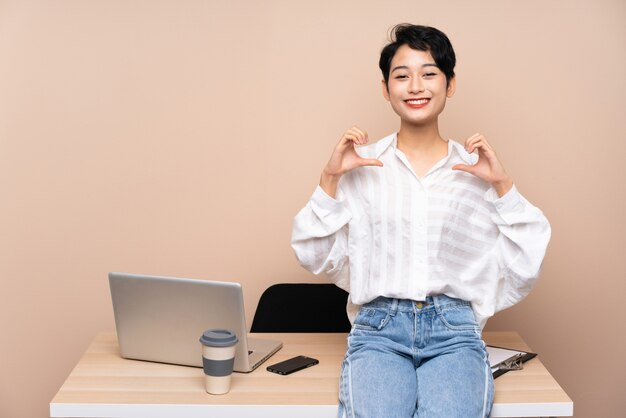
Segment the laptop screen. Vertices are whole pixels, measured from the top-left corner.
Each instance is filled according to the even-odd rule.
[[[127,358],[202,367],[202,351],[199,339],[205,329],[220,328],[232,330],[239,339],[235,363],[235,371],[249,371],[247,337],[242,290],[239,283],[120,273],[109,273],[109,279],[115,320],[121,356]]]

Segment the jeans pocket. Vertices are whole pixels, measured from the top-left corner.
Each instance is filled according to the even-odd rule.
[[[388,310],[365,307],[362,307],[356,317],[354,323],[354,328],[362,330],[378,331],[384,328],[385,325],[389,322],[390,316]]]
[[[479,326],[471,306],[453,306],[441,309],[438,316],[445,327],[452,331],[468,331],[479,332]]]

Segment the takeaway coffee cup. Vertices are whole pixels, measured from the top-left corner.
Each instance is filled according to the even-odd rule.
[[[226,394],[230,389],[231,377],[233,369],[235,354],[235,350],[238,340],[236,336],[232,331],[224,329],[207,329],[203,334],[200,339],[203,349],[203,365],[205,377],[205,386],[206,392],[213,394]]]

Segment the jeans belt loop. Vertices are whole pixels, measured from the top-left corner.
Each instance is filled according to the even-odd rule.
[[[389,311],[390,316],[395,316],[396,313],[398,308],[398,300],[399,299],[396,298],[392,299],[392,303],[390,309],[390,313]]]
[[[437,313],[437,314],[441,314],[441,305],[443,302],[439,296],[440,295],[433,295],[432,298],[433,304]]]

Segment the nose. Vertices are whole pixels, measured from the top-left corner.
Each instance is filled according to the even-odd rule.
[[[408,87],[409,87],[409,93],[417,93],[425,91],[424,90],[424,86],[423,81],[420,76],[415,76],[413,77],[412,77]]]

